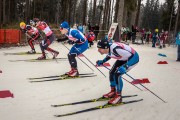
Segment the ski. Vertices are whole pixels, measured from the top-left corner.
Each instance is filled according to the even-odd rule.
[[[88,103],[96,102],[110,100],[110,98],[99,97],[101,98],[92,99],[83,101],[68,103],[64,104],[52,105],[50,106],[55,107],[59,107],[73,105],[81,104]],[[128,95],[126,96],[122,96],[122,98],[134,97],[138,95]]]
[[[40,52],[33,54],[31,54],[27,52],[18,52],[16,53],[4,53],[4,55],[30,55],[41,54],[43,53],[38,53]]]
[[[28,81],[32,83],[35,82],[45,82],[52,81],[63,80],[67,80],[80,78],[93,77],[98,76],[96,75],[85,75],[87,76],[83,76],[69,77],[70,76],[56,78],[52,79],[42,80],[37,81],[39,80],[35,81]]]
[[[61,74],[63,75],[58,75],[50,76],[42,77],[30,78],[27,79],[31,80],[38,79],[51,78],[61,77],[65,77],[69,75],[65,74]],[[83,73],[78,75],[81,75],[79,76],[84,75],[91,75],[95,73]]]
[[[57,59],[47,58],[49,59],[40,60],[36,59],[32,59],[20,60],[8,60],[11,62],[17,62],[21,61],[28,62],[44,62],[56,60],[66,60],[68,58],[55,58]]]
[[[95,110],[107,108],[119,106],[121,105],[133,103],[142,101],[144,99],[140,99],[138,100],[134,100],[130,101],[122,102],[118,104],[114,104],[114,105],[106,103],[106,104],[99,106],[93,107],[91,108],[78,111],[65,114],[55,115],[53,116],[58,117],[60,117],[73,115],[86,112],[93,111]]]

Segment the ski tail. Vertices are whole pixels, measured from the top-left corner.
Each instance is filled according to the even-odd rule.
[[[100,98],[87,100],[83,101],[75,102],[65,104],[53,105],[50,106],[54,107],[60,107],[65,106],[74,105],[81,104],[94,102],[103,101],[109,100],[111,98],[107,98],[101,97]],[[122,96],[122,98],[134,97],[138,95],[128,95],[126,96]]]
[[[115,105],[107,104],[109,103],[100,106],[94,107],[87,109],[82,110],[70,113],[58,115],[53,115],[56,117],[61,117],[73,115],[77,114],[82,113],[88,112],[100,109],[108,108],[122,105],[127,104],[138,102],[142,101],[144,99],[140,99],[138,100],[134,100],[130,101],[122,102],[118,104],[113,104]]]

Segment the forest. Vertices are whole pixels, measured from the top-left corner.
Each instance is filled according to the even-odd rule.
[[[180,30],[180,22],[179,16],[180,10],[180,0],[167,0],[162,4],[160,4],[159,0],[147,0],[145,4],[141,4],[143,0],[0,0],[0,29],[9,28],[14,28],[18,29],[20,21],[23,21],[27,23],[34,18],[38,18],[41,20],[45,21],[49,24],[53,24],[57,28],[61,22],[65,20],[70,23],[71,26],[76,23],[77,24],[86,24],[89,22],[92,26],[99,25],[101,30],[108,30],[110,26],[113,22],[119,23],[119,27],[125,26],[131,28],[132,25],[138,26],[140,28],[150,29],[152,30],[157,28],[166,30],[176,34],[176,32]]]

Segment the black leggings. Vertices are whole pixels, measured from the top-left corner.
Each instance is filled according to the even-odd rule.
[[[73,68],[77,69],[77,62],[75,58],[77,54],[70,54],[69,52],[68,57],[68,59],[71,66]]]

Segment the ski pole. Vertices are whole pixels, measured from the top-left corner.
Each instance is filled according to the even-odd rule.
[[[91,67],[84,62],[84,61],[77,56],[79,59],[80,60],[82,61],[80,62],[82,62],[87,66],[93,71],[94,71]],[[66,47],[68,46],[66,46],[62,43],[63,46],[69,50],[70,49]]]
[[[153,92],[146,87],[140,83],[140,85],[150,92],[158,98],[165,103],[168,103],[165,101]],[[133,77],[126,73],[125,73],[127,76],[134,80],[135,80]]]
[[[135,87],[142,91],[144,91],[138,87],[130,82],[126,79],[122,77],[123,79]],[[111,70],[109,68],[103,65],[106,69]]]
[[[101,71],[99,71],[101,70],[97,68],[87,57],[83,54],[74,46],[74,48],[86,58],[98,71],[102,73],[100,74],[103,74],[106,78],[106,75]]]

